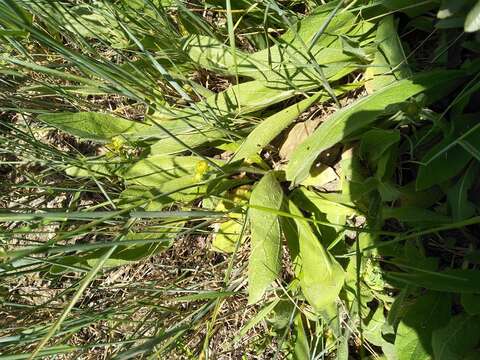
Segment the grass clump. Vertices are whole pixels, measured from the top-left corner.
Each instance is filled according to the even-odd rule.
[[[478,173],[479,8],[475,1],[219,1],[187,2],[170,0],[58,1],[0,0],[1,233],[0,238],[1,313],[0,350],[1,359],[70,358],[302,359],[359,358],[416,359],[473,359],[478,357],[480,273],[477,268],[479,222]]]

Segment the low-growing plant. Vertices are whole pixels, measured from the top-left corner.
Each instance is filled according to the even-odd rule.
[[[225,1],[185,2],[169,0],[65,1],[4,0],[0,2],[0,96],[3,187],[0,242],[1,310],[9,322],[0,333],[0,358],[17,359],[84,354],[93,358],[241,358],[233,354],[261,323],[268,329],[249,345],[244,357],[311,359],[329,358],[446,359],[478,358],[480,274],[477,269],[479,218],[478,190],[480,127],[478,122],[480,5],[478,1],[343,0],[327,1]],[[178,274],[167,289],[145,278],[140,285],[125,285],[123,302],[98,306],[94,295],[117,269],[134,267],[151,259],[165,258],[180,239],[207,240],[210,253],[222,253],[221,284],[212,288],[197,281],[194,274]],[[228,347],[220,351],[214,345],[222,305],[239,296],[253,311],[235,334],[229,334]],[[40,280],[47,296],[30,304],[15,288],[16,283]],[[78,342],[87,327],[97,327],[124,333]],[[185,275],[196,283],[192,289],[182,288]],[[248,253],[248,266],[240,266],[243,253]]]

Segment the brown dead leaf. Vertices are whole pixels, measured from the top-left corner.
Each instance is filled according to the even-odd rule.
[[[298,123],[293,126],[287,134],[283,143],[280,148],[279,155],[284,160],[288,160],[294,149],[308,137],[316,128],[322,120],[321,118],[317,118],[311,119]]]

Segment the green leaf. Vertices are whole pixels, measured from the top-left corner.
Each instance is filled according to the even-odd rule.
[[[15,36],[26,37],[30,32],[26,30],[32,25],[33,15],[25,10],[25,9],[15,2],[11,1],[7,3],[5,1],[0,4],[0,11],[5,15],[0,19],[0,23],[4,29],[2,29],[2,35],[11,36]]]
[[[251,195],[250,202],[251,207],[250,211],[251,233],[251,253],[249,258],[248,273],[248,281],[249,305],[259,301],[268,287],[277,277],[281,268],[281,234],[279,218],[276,213],[266,210],[261,210],[254,207],[257,206],[274,210],[281,210],[283,199],[283,191],[275,176],[275,172],[269,172],[260,180],[253,190]]]
[[[480,161],[480,149],[479,145],[480,139],[480,127],[475,114],[471,116],[467,116],[457,119],[454,131],[446,137],[438,144],[430,149],[421,160],[416,181],[416,186],[417,190],[423,190],[436,184],[440,184],[458,174],[468,163],[474,157]]]
[[[398,81],[354,102],[350,105],[333,113],[328,119],[317,128],[315,132],[304,141],[294,152],[286,169],[287,179],[297,184],[307,177],[313,164],[320,153],[358,131],[373,123],[380,116],[394,111],[392,105],[402,102],[415,95],[430,89],[441,89],[440,93],[445,93],[451,90],[462,76],[462,72],[442,71],[433,71],[415,76],[411,78]]]
[[[57,17],[57,21],[61,22],[65,29],[79,36],[90,38],[100,39],[108,42],[117,47],[123,48],[129,46],[129,40],[122,32],[118,21],[112,13],[108,11],[108,7],[99,4],[95,7],[84,4],[67,9],[61,6],[54,9],[49,9],[50,12]]]
[[[368,131],[362,136],[359,150],[360,156],[368,161],[369,169],[375,173],[375,177],[380,181],[384,178],[388,179],[391,175],[394,168],[393,163],[396,153],[397,145],[400,141],[400,132],[396,130],[373,129]],[[387,184],[381,183],[382,186],[387,186]]]
[[[327,221],[335,225],[344,225],[344,222],[338,222],[338,219],[343,219],[355,215],[362,215],[355,207],[352,203],[347,204],[324,197],[323,194],[308,190],[304,187],[300,187],[292,193],[292,198],[302,209],[318,214],[324,214]]]
[[[309,340],[307,336],[303,322],[302,314],[298,313],[295,317],[294,322],[294,330],[295,338],[294,351],[294,355],[293,360],[302,360],[311,358],[311,353],[310,349]]]
[[[160,210],[167,205],[177,201],[186,204],[204,195],[207,189],[207,185],[199,185],[194,176],[188,175],[176,178],[150,187],[136,184],[134,179],[130,179],[127,184],[127,188],[121,193],[119,206],[124,207],[129,207],[135,204],[149,211],[156,211]]]
[[[416,189],[419,191],[427,189],[433,185],[440,184],[458,174],[467,164],[471,158],[467,151],[459,146],[455,146],[450,149],[445,151],[434,159],[425,163],[422,160],[422,164],[420,165],[416,181]],[[430,157],[430,154],[439,154],[440,151],[445,142],[443,142],[435,147],[428,153],[426,157]]]
[[[449,294],[429,292],[428,294],[423,295],[416,300],[414,304],[410,306],[402,318],[398,326],[394,346],[395,351],[399,360],[424,360],[431,359],[433,351],[431,344],[432,332],[448,323],[450,316],[451,299]]]
[[[414,17],[422,14],[433,8],[437,7],[436,1],[427,1],[405,0],[382,0],[381,3],[386,7],[394,11],[400,11],[406,13],[409,17]]]
[[[175,235],[184,225],[183,221],[173,223],[165,224],[159,227],[152,227],[146,228],[141,232],[130,232],[125,236],[124,240],[148,241],[148,243],[142,244],[119,245],[105,263],[104,267],[108,268],[121,266],[139,261],[169,248],[173,242]],[[53,274],[59,274],[73,269],[71,267],[79,267],[84,269],[88,269],[96,264],[96,263],[109,249],[101,248],[87,253],[78,253],[73,256],[64,256],[55,260],[56,265],[51,265],[50,272]]]
[[[213,129],[209,130],[204,130],[200,129],[194,132],[175,134],[175,137],[169,137],[161,139],[151,145],[150,150],[150,155],[165,155],[179,153],[195,148],[206,143],[220,139],[225,135],[222,131]]]
[[[257,311],[255,315],[250,319],[248,321],[238,332],[234,339],[235,342],[240,341],[252,328],[263,320],[268,316],[281,300],[280,298],[277,298],[261,309]]]
[[[234,66],[234,60],[231,51],[231,49],[213,37],[201,35],[193,35],[187,39],[184,45],[184,48],[188,55],[193,61],[210,70],[228,72],[229,69]],[[238,60],[248,55],[237,50],[235,54]]]
[[[233,63],[233,57],[230,49],[214,40],[202,37],[197,37],[188,41],[186,47],[195,61],[216,69],[227,69],[231,75],[242,75],[256,80],[242,83],[233,86],[222,92],[209,97],[201,106],[222,113],[244,114],[259,110],[289,98],[301,91],[305,91],[317,89],[325,83],[325,78],[331,81],[338,79],[355,70],[354,57],[343,52],[339,35],[347,35],[351,37],[358,37],[360,46],[364,46],[370,42],[369,32],[374,24],[364,21],[357,21],[352,13],[345,11],[332,19],[323,33],[316,41],[309,53],[306,44],[317,35],[319,25],[326,21],[328,14],[318,14],[305,18],[278,40],[278,44],[266,49],[249,55],[235,50],[236,63]],[[323,75],[319,74],[320,69]]]
[[[400,141],[400,135],[399,131],[395,130],[373,129],[368,131],[362,136],[360,144],[360,156],[369,160],[372,164],[378,161],[385,151],[386,151],[393,145]]]
[[[471,316],[463,313],[451,318],[450,322],[445,326],[433,332],[432,342],[434,357],[435,360],[461,360],[465,359],[466,355],[476,347],[480,339],[480,320],[478,316]]]
[[[116,172],[122,164],[117,157],[113,159],[109,159],[112,161],[109,163],[104,161],[96,163],[94,161],[88,162],[81,166],[70,166],[65,169],[65,173],[69,176],[76,177],[91,177],[93,176],[98,178],[110,176],[114,176]]]
[[[39,120],[68,133],[82,138],[107,142],[116,136],[122,136],[132,138],[142,132],[147,132],[150,126],[111,115],[107,114],[88,112],[81,112],[79,113],[59,113],[43,114],[38,116]]]
[[[384,306],[378,306],[376,310],[372,313],[374,314],[366,320],[364,320],[365,324],[363,328],[363,335],[365,339],[376,346],[382,346],[385,340],[383,338],[382,333],[382,329],[386,321],[384,313]]]
[[[467,6],[473,2],[470,0],[442,0],[441,5],[438,11],[437,16],[438,19],[445,19],[450,17],[456,14],[465,9]]]
[[[463,293],[462,295],[461,293],[461,303],[467,314],[472,315],[480,315],[480,295],[478,294]]]
[[[106,267],[115,267],[139,261],[169,248],[173,242],[176,233],[181,229],[185,222],[176,222],[178,223],[168,225],[158,228],[151,227],[140,233],[130,232],[125,238],[125,240],[154,240],[157,242],[143,245],[135,245],[119,246],[109,258],[104,265]],[[85,258],[88,265],[93,266],[103,254],[105,250],[97,251]]]
[[[416,207],[402,207],[396,208],[384,207],[382,213],[383,218],[386,219],[394,218],[402,222],[408,223],[433,224],[443,224],[451,222],[452,219],[449,217],[435,212],[427,209]]]
[[[176,178],[189,176],[194,180],[196,177],[197,166],[204,163],[206,163],[207,168],[209,165],[202,158],[194,156],[180,156],[158,155],[154,155],[138,161],[121,173],[120,176],[128,182],[140,185],[149,186],[159,186],[165,182]],[[215,160],[211,160],[217,163],[221,163],[221,161]]]
[[[267,319],[270,325],[272,325],[276,330],[284,329],[290,325],[292,317],[296,310],[295,305],[290,299],[282,299],[275,307]]]
[[[480,30],[480,0],[477,0],[477,2],[473,8],[469,11],[465,20],[464,28],[465,32],[475,32],[479,30]]]
[[[322,93],[318,93],[291,106],[267,118],[254,129],[248,136],[242,144],[232,160],[232,161],[247,158],[259,152],[268,144],[299,116],[304,111],[321,98]]]
[[[453,220],[457,221],[464,220],[474,215],[475,211],[475,206],[468,200],[468,193],[477,178],[480,166],[478,162],[474,161],[467,169],[465,173],[452,188],[451,187],[447,194],[447,200],[451,210]]]
[[[476,270],[468,270],[454,269],[437,272],[421,271],[408,273],[392,272],[386,272],[385,277],[412,285],[438,291],[458,293],[480,293],[480,273]]]
[[[243,225],[242,223],[235,219],[231,219],[219,224],[217,232],[214,235],[212,242],[212,248],[213,250],[227,253],[231,253],[235,250],[237,242],[242,233]]]
[[[373,63],[366,70],[365,76],[368,80],[365,86],[370,93],[380,89],[396,80],[406,78],[412,75],[408,65],[406,57],[400,40],[397,33],[393,15],[382,18],[378,26],[376,37],[375,41],[378,47]]]
[[[247,137],[234,157],[233,160],[238,160],[243,158],[247,158],[259,152],[267,145],[287,127],[303,112],[315,103],[324,101],[330,98],[323,92],[319,92],[295,104],[290,106],[267,118],[256,127]],[[334,90],[335,94],[338,96],[348,91],[356,89],[361,84],[353,84],[341,86]]]
[[[322,245],[310,226],[306,221],[301,219],[303,216],[301,212],[293,202],[289,200],[289,209],[291,214],[295,216],[294,220],[297,228],[300,264],[300,270],[298,276],[301,289],[304,295],[307,300],[317,313],[322,314],[330,310],[335,303],[344,283],[345,277],[345,272],[341,266],[337,261]]]
[[[264,82],[274,82],[276,87],[291,84],[302,86],[307,82],[311,84],[316,76],[307,53],[307,46],[318,33],[319,26],[326,22],[329,13],[321,12],[317,7],[317,11],[294,24],[283,36],[278,39],[275,45],[263,50],[250,54],[235,49],[235,51],[215,39],[204,36],[196,36],[189,39],[185,45],[185,49],[193,60],[205,67],[218,71],[222,71],[252,78]],[[342,48],[342,44],[338,37],[339,35],[357,37],[367,34],[375,24],[364,21],[357,21],[352,13],[346,11],[337,15],[331,20],[323,33],[315,42],[310,52],[316,62],[322,66],[327,79],[331,77],[353,60],[352,55],[344,54]],[[236,65],[233,59],[233,53],[236,58]],[[368,37],[361,40],[371,41]]]
[[[205,105],[201,104],[207,109],[211,109],[221,115],[225,115],[231,113],[239,115],[246,114],[260,110],[277,103],[293,97],[296,93],[296,89],[286,86],[279,87],[274,84],[263,81],[259,81],[255,80],[232,86],[226,90],[208,97],[205,101]],[[306,90],[315,88],[317,86],[309,86]]]

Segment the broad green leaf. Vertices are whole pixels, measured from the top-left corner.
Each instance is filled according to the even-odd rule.
[[[465,7],[472,3],[472,1],[470,0],[442,0],[441,5],[439,9],[437,14],[437,18],[441,19],[445,19],[450,17],[465,9]]]
[[[193,61],[206,68],[211,70],[227,72],[235,63],[230,48],[213,37],[201,35],[193,35],[186,40],[184,44],[184,48],[188,55]],[[241,51],[237,50],[235,54],[238,61],[243,58],[248,56],[248,54],[243,54]]]
[[[278,214],[265,210],[261,210],[255,207],[257,206],[274,210],[281,210],[283,199],[283,191],[275,176],[275,172],[269,172],[260,180],[253,190],[251,195],[250,202],[251,207],[249,211],[250,215],[251,229],[251,253],[249,258],[248,271],[248,281],[249,305],[258,302],[262,297],[266,290],[277,277],[281,268],[281,232]]]
[[[394,344],[385,340],[382,344],[381,348],[384,354],[379,360],[398,360],[397,354],[396,353],[394,349]]]
[[[212,248],[213,250],[227,253],[231,253],[235,251],[236,245],[242,233],[243,225],[242,223],[235,219],[231,219],[218,225],[218,229],[213,237],[212,244]]]
[[[231,161],[247,158],[259,152],[268,144],[299,116],[304,111],[321,98],[322,94],[318,93],[293,105],[267,118],[254,129],[248,136],[242,144],[237,152]]]
[[[279,80],[269,79],[256,80],[241,83],[230,87],[226,90],[208,97],[204,102],[197,104],[201,109],[210,110],[221,116],[229,114],[242,115],[258,111],[307,91],[318,89],[321,85],[320,80],[310,74],[307,76],[298,76],[293,79],[288,78]],[[349,66],[350,63],[343,59],[337,59],[338,61],[332,60],[332,64],[323,71],[327,79],[331,81],[339,79],[355,70],[355,66]],[[325,58],[332,58],[331,54],[325,54]]]
[[[476,294],[465,293],[461,294],[461,303],[467,314],[472,315],[480,315],[480,294]]]
[[[349,360],[349,351],[350,331],[346,329],[346,333],[340,337],[339,342],[337,346],[336,353],[336,360]]]
[[[116,158],[111,160],[111,164],[104,161],[97,163],[93,162],[95,161],[86,162],[84,166],[72,166],[68,167],[65,171],[66,174],[73,177],[91,177],[93,176],[98,178],[110,176],[114,176],[115,172],[122,166],[120,159]]]
[[[322,194],[311,191],[303,187],[300,187],[293,192],[291,197],[301,209],[310,212],[315,219],[326,223],[324,224],[317,224],[315,225],[322,235],[322,242],[329,250],[335,247],[339,242],[342,247],[343,245],[344,231],[343,227],[345,224],[348,216],[360,214],[354,208],[339,202],[331,201],[322,197]],[[330,227],[327,223],[331,223]]]
[[[393,15],[391,15],[381,19],[378,27],[375,41],[378,48],[373,63],[366,69],[365,76],[368,80],[365,85],[370,94],[380,89],[396,80],[404,79],[412,75],[407,63],[407,60],[402,45],[397,33]]]
[[[480,273],[475,270],[466,270],[454,269],[437,272],[423,271],[413,271],[409,273],[391,272],[386,272],[385,275],[388,278],[412,285],[438,291],[458,293],[480,293]]]
[[[327,184],[340,179],[336,172],[333,168],[322,164],[316,166],[315,171],[299,184],[306,187],[313,186],[317,188],[322,188]],[[332,189],[331,191],[340,190],[340,183],[337,188]]]
[[[275,114],[268,117],[253,130],[244,141],[232,160],[238,160],[243,158],[247,158],[259,152],[287,127],[303,112],[316,102],[321,102],[330,98],[323,92],[319,92]],[[341,86],[334,90],[337,97],[347,91],[357,88],[360,84],[353,84],[351,85]]]
[[[193,147],[197,146],[205,142],[216,138],[217,131],[223,133],[222,129],[215,129],[218,125],[209,112],[201,113],[197,109],[190,107],[185,108],[163,108],[146,117],[146,122],[152,125],[139,135],[143,138],[149,138],[160,139],[157,143],[152,144],[152,155],[159,154],[164,154],[168,152],[174,153],[182,149],[188,149],[185,145]],[[180,144],[179,140],[185,144]]]
[[[298,280],[301,275],[301,259],[299,255],[299,237],[298,228],[294,219],[289,217],[281,217],[281,228],[284,235],[285,236],[289,254],[292,262],[292,270],[295,275]]]
[[[463,114],[465,109],[473,98],[474,94],[477,94],[480,90],[480,82],[476,81],[478,82],[472,84],[466,88],[462,89],[462,95],[458,98],[454,102],[450,111],[450,118],[454,119],[457,118]],[[478,72],[478,69],[475,69],[473,73]]]
[[[158,155],[154,155],[138,161],[121,173],[120,176],[128,182],[140,185],[149,186],[159,186],[165,182],[176,178],[189,176],[193,179],[196,178],[198,167],[204,164],[208,171],[210,167],[206,161],[201,158],[194,156],[180,156]],[[211,160],[217,163],[222,163],[217,160]]]
[[[380,116],[394,111],[392,105],[400,103],[417,94],[430,89],[442,89],[441,93],[447,93],[456,85],[462,76],[462,72],[448,71],[434,71],[398,81],[354,102],[350,105],[333,113],[324,123],[318,127],[314,133],[295,150],[286,169],[287,179],[297,184],[307,177],[313,164],[320,153],[371,124]],[[437,92],[434,96],[439,96]]]
[[[471,9],[467,15],[466,19],[465,20],[464,28],[465,32],[475,32],[479,30],[480,30],[480,0],[477,0],[477,3]]]
[[[39,120],[49,125],[81,138],[102,141],[106,142],[117,136],[129,138],[135,138],[140,132],[147,132],[151,126],[128,120],[115,116],[107,114],[88,112],[81,112],[79,113],[59,113],[43,114],[38,116]]]
[[[373,129],[366,132],[362,136],[360,144],[360,156],[365,159],[368,159],[371,164],[375,163],[380,159],[384,152],[388,150],[392,146],[400,141],[400,135],[399,131],[393,130]]]
[[[393,337],[395,335],[397,327],[401,319],[405,313],[408,309],[408,305],[411,304],[410,299],[408,298],[411,293],[413,288],[406,287],[401,289],[395,298],[387,314],[387,320],[383,330],[383,334],[389,337]]]
[[[335,303],[344,283],[345,277],[345,273],[342,267],[337,261],[322,245],[310,226],[309,223],[297,217],[303,217],[301,212],[293,202],[289,200],[289,209],[292,215],[296,216],[294,220],[297,228],[300,264],[299,281],[301,289],[305,297],[314,310],[320,314],[328,312]]]
[[[435,28],[440,29],[449,29],[462,28],[464,25],[464,16],[454,16],[456,17],[451,17],[446,19],[442,19],[436,22],[435,24]]]
[[[374,24],[364,21],[358,21],[352,13],[342,12],[336,16],[329,22],[320,37],[316,37],[320,28],[327,20],[329,14],[314,14],[303,19],[278,40],[278,44],[267,49],[254,53],[245,61],[238,63],[242,75],[255,77],[259,79],[280,81],[284,83],[287,79],[295,82],[315,76],[315,71],[312,65],[313,61],[307,53],[307,46],[316,38],[310,52],[317,64],[322,66],[327,79],[334,75],[340,68],[348,63],[354,63],[355,56],[344,53],[340,36],[347,36],[364,40],[360,45],[364,45],[372,40],[361,36],[368,33]],[[257,64],[266,64],[261,67]]]
[[[293,315],[296,310],[295,305],[290,299],[282,299],[275,307],[269,315],[268,319],[268,323],[272,325],[276,330],[284,329],[290,325]]]
[[[45,10],[56,16],[57,20],[63,25],[65,29],[79,36],[98,39],[110,42],[114,47],[123,48],[129,46],[129,38],[122,32],[118,21],[108,8],[100,3],[95,7],[85,4],[69,8],[68,10],[62,6],[58,6]]]
[[[368,166],[371,172],[374,173],[376,179],[380,182],[379,189],[383,199],[388,197],[384,196],[385,192],[396,192],[396,189],[388,189],[388,185],[383,179],[387,180],[391,177],[394,170],[394,162],[397,152],[397,145],[400,141],[400,132],[395,130],[373,129],[368,131],[362,136],[360,146],[360,156],[368,161]]]
[[[444,197],[444,193],[440,189],[439,187],[432,187],[424,191],[415,191],[415,181],[413,181],[400,188],[399,189],[401,195],[399,200],[400,206],[413,207],[418,207],[429,208],[432,206]]]
[[[317,34],[319,25],[327,19],[327,15],[314,16],[313,21],[304,24],[300,23],[296,30],[292,30],[279,40],[278,44],[267,49],[252,54],[236,53],[237,61],[236,66],[232,66],[232,57],[228,49],[215,40],[199,38],[192,42],[194,57],[200,64],[213,63],[215,67],[230,68],[229,72],[233,75],[242,75],[256,80],[235,85],[220,93],[214,95],[206,99],[204,106],[220,113],[228,113],[244,114],[259,110],[289,98],[301,91],[313,90],[320,87],[326,78],[330,81],[338,79],[355,70],[354,57],[344,53],[338,35],[347,33],[350,37],[359,37],[361,46],[367,44],[372,41],[367,35],[374,24],[364,21],[357,22],[355,16],[348,12],[342,12],[331,21],[322,35],[315,43],[308,56],[306,44]],[[201,54],[201,47],[207,47],[206,51]],[[324,79],[319,73],[319,68],[323,73]]]
[[[367,63],[371,62],[371,58],[370,56],[364,48],[360,47],[358,42],[354,40],[347,36],[343,35],[341,38],[342,49],[344,53],[349,55],[355,58],[359,61],[362,62]]]
[[[394,218],[402,222],[408,223],[433,224],[442,224],[451,222],[453,220],[449,217],[424,208],[410,207],[400,207],[398,208],[384,207],[382,211],[382,215],[384,219]]]
[[[124,207],[130,207],[135,204],[149,211],[158,211],[167,205],[175,202],[188,203],[204,195],[207,189],[206,185],[199,185],[194,176],[188,175],[182,177],[173,179],[151,187],[136,184],[134,180],[127,182],[127,188],[121,193],[119,206]]]
[[[155,240],[155,242],[143,245],[135,245],[119,246],[109,258],[104,265],[106,267],[116,267],[139,261],[147,258],[157,253],[165,250],[169,248],[173,242],[176,233],[181,229],[185,222],[177,222],[172,224],[168,224],[158,227],[153,227],[144,229],[144,232],[130,232],[125,238],[125,240]],[[93,266],[103,254],[105,250],[97,251],[86,257],[86,261],[89,266]]]
[[[478,144],[480,143],[480,126],[477,119],[477,114],[472,114],[471,116],[467,116],[457,119],[454,130],[438,144],[430,149],[421,160],[416,181],[416,186],[417,190],[423,190],[434,185],[440,184],[458,174],[468,163],[474,157],[480,161],[480,148]]]
[[[427,159],[421,161],[416,181],[416,190],[424,190],[434,185],[442,183],[456,175],[467,165],[472,156],[459,145],[455,145],[447,150],[442,151],[445,145],[448,146],[452,142],[448,139],[433,148],[425,157]]]
[[[121,266],[139,261],[169,248],[173,242],[175,235],[183,226],[185,222],[181,221],[156,227],[143,228],[143,232],[130,232],[125,236],[124,240],[148,241],[148,243],[142,244],[134,244],[119,246],[117,248],[105,263],[104,267],[108,268]],[[73,256],[64,256],[55,260],[55,265],[51,265],[50,272],[54,274],[58,274],[71,270],[76,267],[80,268],[87,269],[95,265],[96,261],[107,251],[104,247],[87,253],[79,253]]]
[[[451,299],[449,294],[429,292],[428,294],[423,295],[416,300],[414,304],[408,307],[398,326],[394,346],[395,351],[399,360],[427,360],[432,358],[433,351],[431,343],[432,337],[432,332],[448,323],[450,316]]]
[[[437,7],[436,1],[427,1],[407,0],[382,0],[380,3],[389,9],[398,12],[398,11],[405,12],[408,16],[413,17],[423,14],[432,9]]]
[[[294,347],[294,355],[293,360],[302,360],[311,358],[311,353],[310,349],[309,340],[307,336],[303,322],[303,318],[301,313],[299,313],[295,316],[294,323],[295,342]]]
[[[473,316],[462,313],[451,318],[450,322],[445,326],[433,332],[432,341],[434,360],[461,360],[465,359],[466,355],[473,350],[477,346],[480,339],[480,318],[477,316]]]
[[[293,97],[297,92],[294,88],[287,86],[277,86],[264,81],[259,81],[255,80],[232,86],[218,94],[215,94],[205,100],[205,105],[201,104],[207,109],[210,109],[221,115],[231,113],[238,114],[246,114],[260,110],[277,103]],[[312,89],[319,86],[310,85],[306,90]]]
[[[372,316],[367,319],[364,319],[363,334],[364,338],[369,342],[377,346],[381,347],[385,341],[382,335],[382,328],[386,321],[384,313],[384,306],[379,306],[374,312]]]
[[[475,206],[470,201],[468,197],[470,190],[477,178],[479,170],[479,163],[475,161],[468,167],[466,171],[453,187],[448,190],[447,196],[447,200],[451,210],[453,220],[458,221],[466,219],[474,215],[475,211]]]
[[[175,137],[166,137],[152,144],[150,148],[150,155],[164,155],[173,154],[186,151],[197,147],[206,143],[220,139],[224,137],[223,131],[213,129],[211,130],[204,130],[200,129],[194,132],[175,134]]]
[[[225,71],[233,75],[237,74],[262,81],[275,82],[276,86],[290,84],[299,85],[302,81],[314,79],[316,75],[307,52],[307,45],[317,35],[319,28],[327,19],[330,13],[319,11],[302,19],[277,40],[277,44],[266,49],[250,54],[237,50],[235,51],[236,63],[234,63],[232,49],[221,43],[217,40],[206,36],[194,36],[186,42],[185,49],[193,60],[205,67],[218,71]],[[317,39],[312,47],[311,52],[316,62],[324,67],[325,74],[327,78],[338,72],[339,66],[345,66],[352,61],[352,56],[343,53],[338,35],[348,35],[352,37],[359,37],[368,33],[374,24],[364,21],[357,21],[354,15],[349,12],[342,12],[331,20],[321,36]]]
[[[403,246],[403,254],[395,254],[395,263],[400,267],[404,265],[408,268],[421,270],[426,271],[436,271],[438,268],[438,257],[426,256],[424,248],[419,244],[412,241],[408,241],[402,246],[397,247],[401,249]],[[384,252],[381,254],[384,255]]]
[[[356,215],[363,215],[355,208],[354,204],[351,204],[339,202],[323,197],[323,194],[309,190],[303,187],[301,187],[292,193],[292,198],[296,200],[297,204],[301,204],[300,207],[311,212],[317,212],[325,214],[328,221],[335,225],[345,225],[342,223],[337,223],[334,221],[340,217],[346,217]]]

